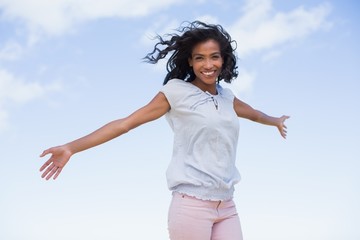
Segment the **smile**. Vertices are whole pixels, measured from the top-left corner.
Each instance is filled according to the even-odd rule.
[[[211,76],[215,74],[217,72],[214,70],[212,71],[203,72],[201,73],[207,76]]]

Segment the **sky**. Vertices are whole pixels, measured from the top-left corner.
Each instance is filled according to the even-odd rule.
[[[152,0],[146,1],[110,0],[97,1],[93,0],[0,0],[0,238],[5,240],[152,239],[167,240],[167,213],[171,195],[166,185],[165,172],[172,154],[172,132],[164,117],[149,123],[105,144],[74,155],[57,180],[44,181],[40,176],[39,168],[47,158],[39,158],[40,153],[47,148],[66,143],[89,133],[110,121],[126,116],[150,101],[160,89],[166,72],[164,61],[154,65],[144,63],[142,59],[155,46],[154,36],[173,32],[184,21],[199,20],[222,25],[237,43],[239,77],[230,85],[222,84],[232,90],[237,97],[254,107],[272,116],[290,115],[287,140],[282,139],[275,128],[240,119],[240,137],[238,146],[237,165],[242,177],[234,195],[241,221],[245,240],[339,240],[360,240],[360,177],[358,173],[360,150],[360,94],[360,55],[359,2],[354,0],[224,0]]]

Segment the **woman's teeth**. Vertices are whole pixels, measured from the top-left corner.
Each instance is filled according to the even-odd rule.
[[[214,74],[215,71],[211,71],[209,72],[202,72],[203,74],[209,76],[213,74]]]

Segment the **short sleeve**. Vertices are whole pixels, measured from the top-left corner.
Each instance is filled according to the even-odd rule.
[[[235,96],[231,89],[227,88],[224,88],[221,86],[220,85],[221,93],[224,97],[225,98],[231,101],[234,101],[235,97]]]
[[[173,80],[169,80],[160,90],[166,97],[169,103],[171,108],[174,108],[176,104],[180,99],[183,95],[183,91],[182,90],[184,87],[184,81],[179,79],[171,79]]]

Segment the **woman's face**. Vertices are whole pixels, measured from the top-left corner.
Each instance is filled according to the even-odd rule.
[[[220,75],[223,63],[223,59],[221,55],[219,43],[212,39],[207,40],[194,46],[192,53],[191,58],[189,58],[189,64],[192,68],[197,78],[192,82],[196,85],[201,88],[205,91],[211,86],[211,88],[215,87],[219,75]]]

